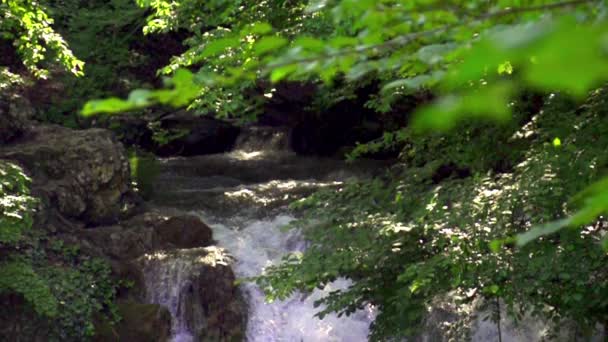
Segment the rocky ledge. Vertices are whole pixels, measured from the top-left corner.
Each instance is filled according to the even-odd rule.
[[[166,341],[170,337],[172,324],[169,309],[151,303],[146,285],[145,269],[150,266],[150,262],[143,262],[147,256],[193,249],[200,261],[189,282],[189,295],[199,308],[190,308],[190,312],[200,310],[194,317],[201,328],[196,333],[196,340],[229,341],[244,335],[246,308],[234,281],[235,277],[228,262],[217,262],[219,248],[214,247],[211,229],[197,217],[179,214],[165,215],[143,202],[132,188],[126,150],[110,131],[102,129],[74,130],[58,126],[37,124],[29,120],[30,112],[26,103],[18,98],[0,100],[0,159],[12,161],[22,166],[32,178],[32,193],[41,200],[34,226],[69,244],[79,245],[82,253],[107,260],[111,266],[114,278],[126,281],[132,285],[119,290],[117,297],[118,309],[123,321],[114,325],[98,322],[96,341]]]

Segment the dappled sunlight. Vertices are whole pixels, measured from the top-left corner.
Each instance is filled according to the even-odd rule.
[[[231,189],[223,192],[224,196],[230,200],[242,202],[255,205],[267,206],[275,203],[286,204],[299,198],[317,189],[338,186],[344,183],[337,181],[326,182],[316,181],[282,180],[274,180],[267,182],[253,185],[236,189]]]
[[[187,267],[191,267],[197,264],[202,264],[214,267],[218,265],[227,266],[230,264],[232,259],[225,249],[215,246],[211,246],[207,247],[203,247],[187,249],[181,249],[166,251],[158,251],[151,253],[144,254],[141,258],[144,263],[149,262],[159,262],[172,263],[179,259],[185,263]]]

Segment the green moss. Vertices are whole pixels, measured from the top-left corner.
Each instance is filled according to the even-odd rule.
[[[144,199],[148,199],[154,194],[154,182],[160,171],[159,165],[154,155],[148,153],[140,152],[134,150],[130,152],[129,160],[131,173],[131,177],[135,184],[137,190]]]

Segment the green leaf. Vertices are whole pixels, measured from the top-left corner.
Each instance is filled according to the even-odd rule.
[[[508,105],[509,98],[513,90],[513,84],[505,82],[488,86],[484,86],[472,92],[459,96],[453,95],[445,96],[434,103],[415,112],[412,124],[413,128],[417,130],[446,130],[452,128],[460,121],[467,118],[482,118],[491,119],[499,122],[503,122],[509,119],[511,111]]]
[[[150,98],[151,100],[152,91],[143,89],[138,89],[133,91],[129,94],[127,102],[134,106],[140,107],[144,107],[150,104],[151,104]]]
[[[299,46],[307,50],[315,52],[320,52],[324,51],[326,44],[321,40],[310,37],[301,37],[297,39],[296,39],[294,43],[295,46]]]
[[[133,109],[133,105],[129,102],[115,97],[105,99],[101,100],[92,100],[87,102],[82,109],[81,114],[86,117],[101,113],[115,113],[127,111]]]
[[[420,75],[412,78],[402,79],[393,81],[385,85],[382,89],[383,92],[403,87],[413,89],[417,89],[424,85],[428,81],[431,79],[431,75]]]
[[[495,295],[499,292],[500,288],[498,285],[494,284],[486,288],[487,293],[489,293]]]
[[[29,264],[19,261],[12,261],[10,262],[4,262],[0,263],[0,293],[15,292],[21,294],[26,301],[32,304],[37,313],[49,317],[55,317],[58,313],[58,308],[57,301],[51,292],[47,284],[33,269]]]
[[[489,243],[489,247],[492,252],[497,253],[498,253],[505,243],[504,240],[493,240]]]
[[[324,9],[327,6],[328,0],[312,0],[314,1],[310,1],[310,2],[306,8],[306,12],[310,13],[320,11]]]
[[[430,87],[434,85],[441,80],[444,75],[444,71],[435,71],[434,73],[428,74],[419,75],[411,78],[401,79],[390,82],[383,86],[382,92],[386,92],[392,90],[400,88],[404,88],[412,90],[417,90],[426,87]]]
[[[561,147],[561,138],[560,140],[557,136],[556,139],[555,137],[552,143],[554,147],[557,147],[555,148]]]
[[[339,48],[350,47],[355,46],[359,44],[359,40],[356,38],[344,36],[338,36],[329,40],[328,44],[332,47],[335,48]]]
[[[205,58],[212,57],[218,55],[226,50],[226,49],[234,47],[239,46],[240,40],[239,38],[231,37],[226,37],[228,38],[223,38],[212,41],[206,45],[202,53],[197,57],[201,58]]]
[[[597,85],[599,81],[604,80],[608,77],[608,65],[605,54],[604,47],[607,29],[606,24],[596,26],[580,25],[572,17],[566,17],[558,25],[554,32],[536,46],[533,53],[534,60],[525,71],[524,75],[527,81],[534,85],[543,89],[552,89],[568,91],[577,96],[583,96],[592,86]]]
[[[291,74],[292,74],[298,70],[298,66],[294,64],[290,64],[284,66],[278,67],[273,69],[271,73],[271,81],[274,83],[278,82],[286,78]]]
[[[447,43],[445,44],[438,44],[428,45],[420,49],[416,54],[419,60],[430,65],[436,64],[442,61],[445,55],[458,47],[458,45],[454,43]]]
[[[520,247],[525,245],[537,239],[542,236],[553,234],[570,225],[571,222],[570,219],[564,219],[555,221],[539,226],[537,226],[522,234],[519,234],[516,238],[516,244]]]
[[[517,245],[522,246],[536,239],[541,236],[552,234],[561,230],[567,227],[576,227],[591,223],[603,214],[608,213],[608,177],[607,177],[591,185],[572,198],[571,203],[582,203],[582,207],[570,217],[565,219],[559,220],[535,227],[523,234],[517,235]]]
[[[257,54],[262,55],[269,52],[280,48],[284,46],[288,43],[287,39],[277,36],[267,36],[269,37],[264,37],[255,43],[255,50]]]
[[[584,207],[576,213],[570,218],[570,224],[573,226],[578,226],[590,223],[602,214],[608,212],[608,190],[604,188],[603,192],[587,198],[585,201]]]
[[[193,73],[186,69],[178,69],[172,78],[170,78],[172,84],[177,88],[185,88],[192,87],[194,83],[194,78]]]
[[[272,27],[269,23],[265,22],[258,22],[248,26],[241,32],[241,36],[243,37],[250,34],[255,34],[264,35],[269,33],[272,32],[273,28]]]

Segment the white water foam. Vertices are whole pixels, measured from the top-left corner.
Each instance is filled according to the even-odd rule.
[[[267,303],[261,290],[253,284],[243,284],[249,306],[249,318],[247,332],[247,340],[251,342],[336,342],[340,341],[349,342],[367,341],[369,326],[375,315],[374,309],[370,307],[359,311],[347,317],[331,314],[321,320],[313,316],[322,308],[315,308],[313,303],[330,291],[346,287],[350,284],[348,280],[341,279],[327,286],[323,291],[316,290],[308,296],[296,295],[287,300]],[[265,267],[279,262],[286,253],[304,250],[304,243],[300,235],[294,231],[285,232],[280,229],[293,220],[293,216],[281,215],[272,219],[250,221],[238,227],[221,224],[212,224],[215,239],[235,257],[236,261],[233,267],[238,278],[259,275]]]

